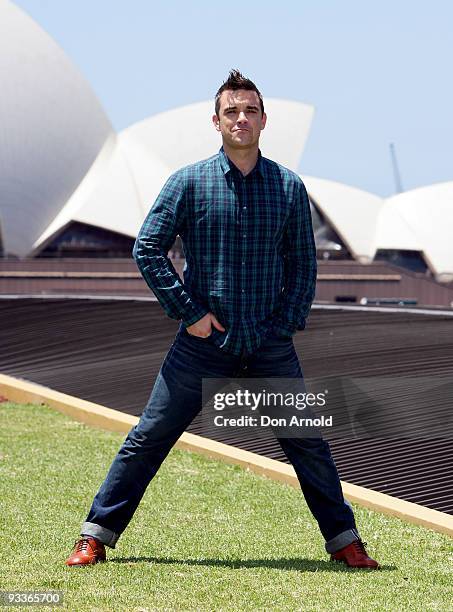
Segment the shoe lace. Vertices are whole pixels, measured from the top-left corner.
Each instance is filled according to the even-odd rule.
[[[366,550],[365,548],[367,545],[367,543],[362,541],[361,539],[357,539],[352,543],[357,550],[358,552],[362,552],[366,554]]]
[[[75,547],[75,551],[76,553],[85,552],[88,550],[88,547],[91,547],[90,540],[89,538],[82,538],[80,539],[75,541],[74,545]]]

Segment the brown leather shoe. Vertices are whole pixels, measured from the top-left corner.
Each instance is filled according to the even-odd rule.
[[[70,557],[66,561],[66,566],[80,566],[89,565],[104,561],[106,560],[106,556],[104,544],[95,538],[88,536],[84,536],[75,542],[73,551]]]
[[[366,543],[359,539],[354,541],[350,544],[331,555],[331,560],[345,562],[349,567],[375,569],[379,569],[379,565],[376,561],[369,557],[365,549]]]

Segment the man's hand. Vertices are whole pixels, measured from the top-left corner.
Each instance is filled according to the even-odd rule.
[[[189,334],[197,337],[206,338],[210,336],[212,332],[212,325],[217,329],[221,331],[225,331],[225,329],[219,322],[213,313],[209,312],[207,314],[195,323],[191,325],[186,328]]]

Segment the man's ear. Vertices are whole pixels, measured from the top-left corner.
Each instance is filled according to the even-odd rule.
[[[266,113],[263,113],[262,119],[261,122],[261,130],[263,130],[265,128],[267,120],[267,116]]]
[[[220,132],[220,121],[218,116],[216,115],[218,114],[214,114],[212,117],[212,121],[216,130]]]

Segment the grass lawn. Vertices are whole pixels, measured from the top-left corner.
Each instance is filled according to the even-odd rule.
[[[358,523],[371,555],[382,563],[381,571],[354,570],[330,562],[324,551],[323,540],[299,490],[249,473],[237,466],[230,466],[184,451],[173,451],[151,484],[133,520],[114,550],[107,549],[109,562],[86,568],[67,568],[64,564],[94,495],[125,435],[91,429],[45,407],[0,403],[0,489],[1,509],[0,590],[63,590],[64,606],[54,609],[131,611],[148,610],[390,610],[452,610],[452,543],[449,537],[355,506]]]

